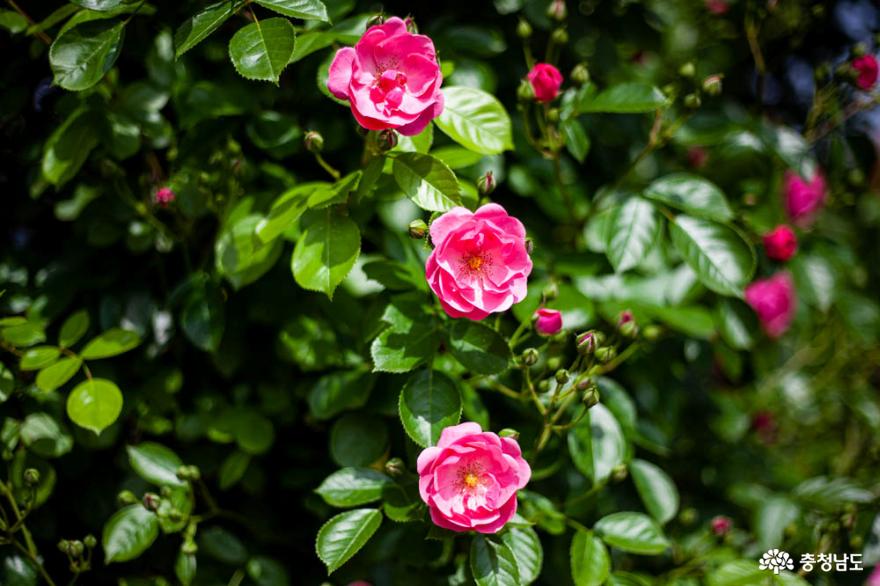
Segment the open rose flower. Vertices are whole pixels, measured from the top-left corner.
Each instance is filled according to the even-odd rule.
[[[516,492],[525,486],[531,475],[531,468],[522,457],[520,447],[514,439],[499,436],[491,432],[483,432],[478,423],[468,422],[443,429],[437,445],[423,450],[417,461],[420,495],[429,508],[432,520],[438,526],[455,531],[476,531],[480,533],[497,533],[514,515],[517,508]]]
[[[438,297],[444,310],[452,317],[480,320],[492,313],[505,311],[526,297],[527,289],[527,278],[532,269],[532,262],[526,249],[525,228],[519,220],[508,215],[505,209],[497,204],[488,204],[481,207],[474,213],[462,207],[455,207],[432,222],[430,229],[430,237],[435,247],[426,262],[426,278],[431,289]]]
[[[532,87],[535,95],[535,99],[540,102],[550,102],[554,100],[558,94],[563,81],[563,77],[559,70],[554,66],[546,63],[536,63],[528,73],[527,78]]]
[[[856,58],[852,62],[852,66],[857,73],[856,82],[857,87],[865,91],[870,91],[878,80],[878,62],[875,56],[870,54],[866,54]]]
[[[327,85],[331,93],[338,98],[350,102],[351,110],[359,124],[369,130],[395,129],[403,135],[412,136],[420,133],[430,121],[442,113],[444,100],[441,90],[442,77],[432,41],[428,36],[409,33],[403,20],[394,16],[383,24],[370,27],[354,46],[339,49],[330,67]]]
[[[784,191],[786,211],[791,220],[801,225],[809,224],[823,204],[827,190],[827,185],[821,172],[817,170],[812,180],[808,181],[791,171],[786,172],[784,179]]]
[[[755,311],[766,333],[773,338],[777,338],[787,331],[794,317],[796,306],[796,298],[794,285],[789,273],[782,272],[765,279],[755,281],[745,288],[745,300]]]
[[[763,236],[763,242],[767,256],[771,259],[783,262],[790,260],[796,252],[798,243],[797,238],[793,230],[788,225],[781,225]]]

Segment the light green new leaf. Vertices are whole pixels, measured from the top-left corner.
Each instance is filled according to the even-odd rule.
[[[107,73],[116,61],[122,44],[125,22],[111,19],[87,22],[66,31],[55,39],[49,51],[49,60],[54,76],[54,82],[61,87],[73,91],[85,90],[94,85]]]
[[[256,3],[268,9],[287,16],[307,20],[317,20],[329,22],[329,19],[326,7],[320,0],[255,0]]]
[[[673,244],[685,261],[696,273],[701,282],[709,289],[723,295],[741,297],[745,285],[750,281],[755,269],[755,255],[750,245],[732,228],[706,220],[679,214],[670,224],[670,231]]]
[[[631,512],[619,512],[605,516],[595,524],[595,530],[607,544],[631,553],[646,555],[656,555],[661,553],[669,547],[669,542],[658,524],[651,518],[641,513]]]
[[[66,405],[67,413],[71,420],[79,426],[98,434],[115,422],[121,412],[123,404],[123,395],[115,383],[107,379],[94,378],[82,382],[74,388],[68,397]]]
[[[163,445],[151,442],[144,442],[135,446],[126,446],[130,465],[141,478],[158,486],[182,486],[186,483],[177,477],[177,470],[184,462],[172,451]]]
[[[439,160],[430,155],[411,152],[400,154],[394,158],[392,167],[395,180],[402,191],[420,207],[428,211],[446,211],[462,203],[458,180],[452,170]]]
[[[88,342],[81,352],[82,358],[88,360],[102,359],[115,356],[129,351],[139,345],[141,341],[137,333],[119,328],[115,328],[105,332]]]
[[[521,582],[516,558],[511,550],[505,543],[496,541],[481,535],[473,538],[470,554],[470,564],[472,573],[478,586],[520,586],[527,582]]]
[[[540,540],[535,530],[531,527],[509,527],[501,536],[502,541],[511,551],[516,561],[521,585],[530,584],[536,580],[540,574],[543,561],[543,550]]]
[[[375,509],[356,509],[341,513],[333,517],[321,527],[317,535],[316,548],[318,556],[327,566],[328,574],[332,573],[344,564],[364,546],[378,529],[382,521],[382,513]]]
[[[156,514],[147,510],[140,504],[132,504],[120,510],[112,516],[104,526],[102,541],[105,559],[105,563],[129,561],[138,557],[152,545],[159,533],[159,523]]]
[[[82,359],[78,357],[66,357],[43,369],[37,374],[36,383],[37,387],[43,391],[50,392],[55,390],[60,387],[73,377],[82,365]]]
[[[630,463],[629,470],[638,492],[649,513],[660,523],[664,524],[670,520],[676,515],[679,505],[679,496],[677,488],[669,476],[661,469],[652,463],[639,459],[635,459]]]
[[[513,148],[511,121],[503,106],[495,97],[479,89],[453,86],[443,88],[445,103],[443,111],[439,117],[435,119],[435,124],[452,139],[461,145],[475,152],[488,155],[497,154]]]
[[[572,577],[575,586],[599,586],[605,583],[610,573],[611,560],[606,547],[601,540],[590,531],[576,530],[572,541],[570,551],[570,561]]]
[[[399,400],[399,414],[405,431],[418,445],[425,447],[436,444],[443,429],[458,424],[462,409],[461,395],[454,380],[442,372],[424,369],[412,376],[402,389]]]
[[[285,232],[308,208],[309,199],[312,193],[324,184],[320,183],[309,183],[298,185],[285,192],[274,201],[266,217],[257,224],[255,230],[256,235],[264,244],[270,242]]]
[[[733,218],[733,213],[722,191],[714,184],[700,177],[685,173],[674,173],[653,181],[644,192],[645,197],[683,211],[691,215],[722,222],[727,222]]]
[[[175,57],[179,58],[206,38],[215,31],[238,10],[243,3],[239,0],[221,0],[221,1],[208,6],[190,18],[176,30],[174,35]]]
[[[322,292],[332,299],[334,291],[352,269],[360,253],[361,239],[360,232],[356,223],[347,217],[339,215],[331,208],[327,208],[321,212],[321,217],[311,224],[297,242],[292,257],[291,267],[296,282],[305,289]]]
[[[229,52],[230,58],[239,74],[248,79],[254,80],[271,81],[277,85],[280,75],[292,56],[295,48],[295,32],[292,24],[285,18],[272,18],[248,24],[235,33],[229,44]]]
[[[60,346],[68,348],[77,343],[87,331],[90,323],[89,315],[86,310],[81,310],[68,317],[64,322],[60,330],[58,342]]]
[[[59,348],[52,346],[39,346],[28,349],[23,355],[20,362],[20,369],[24,371],[39,370],[47,367],[55,363],[60,355]]]
[[[637,266],[643,260],[655,243],[660,233],[661,224],[656,210],[651,203],[639,197],[633,196],[614,209],[606,227],[606,254],[616,272],[624,272]]]

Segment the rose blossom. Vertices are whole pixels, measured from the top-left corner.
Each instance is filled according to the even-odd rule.
[[[508,437],[501,437],[491,432],[483,432],[477,423],[469,422],[443,429],[437,446],[425,448],[417,459],[420,495],[429,508],[432,520],[438,526],[455,531],[476,531],[480,533],[497,533],[514,515],[517,508],[516,491],[524,487],[531,476],[531,469],[523,458],[517,441]]]
[[[520,221],[508,215],[505,209],[497,204],[486,204],[473,213],[462,207],[455,207],[432,222],[430,229],[431,239],[435,247],[426,262],[426,278],[431,289],[438,297],[447,314],[455,318],[465,317],[474,320],[481,320],[491,313],[505,311],[525,297],[527,292],[527,278],[533,267],[526,248],[525,229]]]
[[[790,170],[786,172],[784,178],[784,190],[786,211],[791,220],[802,225],[810,223],[817,211],[823,204],[827,189],[825,179],[818,169],[813,179],[809,182]]]
[[[360,125],[370,130],[394,129],[407,136],[419,134],[431,120],[442,112],[444,100],[441,90],[442,77],[432,40],[426,36],[409,33],[403,20],[394,16],[383,24],[370,27],[353,47],[339,48],[330,67],[327,85],[331,93],[339,99],[348,100],[353,114]]]
[[[176,199],[176,194],[168,187],[162,187],[155,192],[154,199],[155,203],[162,207],[166,207]]]
[[[788,225],[781,225],[763,236],[763,242],[767,256],[771,259],[783,262],[790,260],[796,252],[798,243],[797,238],[793,230]]]
[[[536,320],[535,327],[539,334],[547,336],[553,335],[560,331],[563,327],[562,314],[557,310],[545,308],[540,308],[535,311]]]
[[[867,54],[856,58],[852,62],[852,66],[858,74],[856,80],[856,86],[865,91],[871,90],[878,79],[878,62],[875,55]]]
[[[796,305],[795,289],[791,277],[788,273],[782,272],[765,279],[755,281],[745,288],[745,300],[756,312],[766,333],[773,338],[781,336],[789,327],[794,316]]]
[[[535,99],[540,102],[550,102],[554,100],[558,94],[563,81],[563,77],[559,70],[552,65],[545,63],[536,63],[528,73],[527,78],[534,91]]]
[[[715,535],[722,536],[728,533],[732,527],[733,524],[731,518],[721,515],[714,517],[711,521],[711,529]]]

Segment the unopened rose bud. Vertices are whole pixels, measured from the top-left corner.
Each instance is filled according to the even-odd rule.
[[[680,522],[685,525],[691,525],[697,521],[698,517],[698,513],[695,508],[690,507],[685,509],[680,513],[679,518]]]
[[[582,401],[589,410],[591,408],[600,402],[600,395],[597,387],[592,382],[583,392],[582,397]]]
[[[598,360],[603,363],[608,363],[616,357],[617,353],[616,349],[613,347],[600,347],[595,350],[595,355]]]
[[[551,108],[547,113],[547,119],[551,122],[557,122],[560,116],[560,112],[558,108]]]
[[[69,547],[69,552],[72,557],[81,557],[84,552],[84,545],[80,540],[75,540],[70,542]]]
[[[711,529],[714,534],[718,536],[724,536],[729,532],[733,524],[731,518],[720,515],[713,518],[710,522]]]
[[[542,293],[543,299],[546,301],[551,301],[557,298],[559,294],[559,288],[557,282],[550,282],[543,288]]]
[[[679,68],[679,75],[686,78],[691,78],[695,75],[696,71],[694,64],[692,62],[688,62],[684,64]]]
[[[69,554],[70,548],[70,543],[67,539],[62,539],[58,542],[57,546],[58,548],[62,553]]]
[[[584,63],[580,63],[574,67],[570,75],[570,77],[573,83],[579,86],[581,86],[589,82],[590,78],[588,67]]]
[[[40,480],[40,474],[38,470],[34,468],[29,468],[24,471],[23,478],[25,486],[29,487],[33,487],[39,484]]]
[[[404,21],[407,31],[412,34],[418,34],[418,28],[414,18],[412,16],[408,16]]]
[[[531,255],[533,253],[534,249],[534,242],[531,238],[527,238],[525,242],[525,246],[526,248],[527,254]]]
[[[408,229],[409,235],[412,239],[423,239],[427,235],[429,230],[428,226],[422,219],[417,219],[410,222]]]
[[[558,28],[551,33],[551,38],[554,43],[559,45],[563,45],[567,44],[569,40],[569,36],[566,30],[562,28]]]
[[[379,132],[377,138],[377,145],[382,152],[386,152],[394,148],[398,143],[398,133],[392,129],[384,129]]]
[[[132,491],[128,490],[122,490],[117,496],[117,500],[120,505],[128,505],[137,503],[138,499]]]
[[[565,385],[569,381],[570,377],[569,372],[565,369],[559,369],[555,374],[555,379],[558,385]]]
[[[497,186],[493,171],[489,170],[477,180],[477,186],[480,194],[484,196],[490,195],[495,190]]]
[[[143,505],[146,509],[154,512],[158,510],[161,503],[161,497],[154,493],[146,493],[142,499]]]
[[[567,17],[568,13],[565,1],[563,0],[552,0],[547,10],[547,17],[553,20],[560,22],[564,21]]]
[[[684,101],[685,106],[692,109],[696,109],[700,107],[701,103],[701,99],[700,99],[699,95],[693,93],[685,96]]]
[[[399,477],[406,472],[406,466],[401,458],[396,457],[388,460],[384,467],[386,473],[390,476],[395,477]]]
[[[514,429],[510,428],[505,428],[500,431],[499,434],[500,437],[507,437],[516,440],[518,439],[520,435],[518,431]]]
[[[84,537],[83,542],[85,546],[89,549],[93,549],[97,545],[97,541],[94,535],[90,534]]]
[[[539,308],[534,314],[535,329],[540,336],[552,336],[559,332],[563,326],[562,314],[557,310],[546,308]]]
[[[530,102],[534,100],[535,96],[534,88],[532,86],[527,80],[522,80],[517,90],[517,96],[520,101],[526,102]]]
[[[547,370],[554,371],[560,368],[562,362],[560,357],[556,356],[547,359]]]
[[[314,130],[310,130],[306,132],[304,139],[304,143],[307,150],[312,153],[319,153],[323,150],[324,140],[321,134]]]
[[[522,39],[527,39],[531,37],[533,31],[532,27],[529,22],[521,18],[518,23],[516,31],[517,35]]]
[[[596,349],[604,340],[604,335],[598,332],[592,330],[590,331],[579,334],[576,339],[577,347],[578,352],[583,355],[589,355],[594,353]]]
[[[154,200],[155,204],[165,208],[167,207],[176,200],[176,195],[173,190],[166,186],[157,190],[154,195]]]
[[[625,464],[617,464],[612,470],[612,478],[617,482],[622,481],[628,477],[628,472],[627,468]]]
[[[539,356],[538,350],[534,348],[528,348],[523,351],[521,356],[521,360],[524,365],[528,366],[532,366],[538,362]]]
[[[723,76],[719,74],[715,74],[707,77],[703,80],[702,86],[703,90],[707,95],[714,96],[720,95],[722,91],[722,82]]]

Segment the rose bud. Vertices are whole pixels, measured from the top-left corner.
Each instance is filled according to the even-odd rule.
[[[528,81],[534,93],[535,100],[546,103],[554,100],[558,95],[563,81],[563,77],[557,68],[552,65],[545,63],[537,63],[530,71],[527,76]]]
[[[729,532],[733,525],[732,520],[728,517],[719,515],[713,518],[710,523],[712,532],[718,536],[723,536]]]
[[[767,255],[770,259],[783,262],[790,260],[796,252],[798,243],[794,232],[788,225],[779,225],[774,230],[763,236],[763,243]]]
[[[824,177],[818,169],[813,179],[808,181],[791,171],[786,172],[784,179],[784,190],[785,208],[790,219],[797,224],[802,226],[810,224],[818,211],[822,207],[827,191],[827,187]]]
[[[551,336],[559,332],[563,328],[562,314],[557,310],[545,308],[539,308],[535,313],[535,328],[538,333],[543,336]]]
[[[855,82],[857,87],[864,91],[870,91],[875,84],[878,78],[878,62],[876,57],[871,54],[866,54],[858,57],[852,61],[852,66],[857,74]]]
[[[793,282],[789,273],[779,273],[767,279],[756,280],[745,288],[744,296],[746,301],[756,312],[766,334],[772,338],[778,338],[787,331],[795,315],[796,303],[796,296]]]
[[[493,172],[489,170],[477,180],[477,186],[480,194],[486,196],[491,194],[495,189],[497,185]]]
[[[177,195],[168,187],[162,187],[155,192],[154,199],[155,203],[163,208],[168,207],[169,204],[175,201]]]

